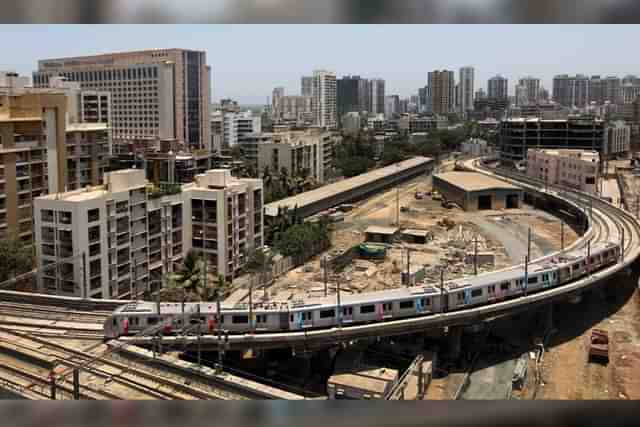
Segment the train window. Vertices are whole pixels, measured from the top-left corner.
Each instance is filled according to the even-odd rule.
[[[257,315],[256,318],[256,322],[259,323],[265,323],[267,322],[266,317],[266,315]]]
[[[293,314],[290,314],[290,322],[293,322],[294,321],[294,317]]]
[[[224,323],[225,316],[223,315],[221,315],[220,318],[220,323]]]
[[[477,290],[472,290],[471,295],[473,298],[482,296],[482,289],[475,289]]]
[[[320,318],[322,319],[327,318],[331,318],[335,317],[335,310],[331,309],[332,310],[324,310],[320,311]]]
[[[463,293],[458,293],[457,295],[457,299],[458,301],[462,301],[464,300],[464,296]]]
[[[500,285],[501,290],[508,290],[509,288],[509,282],[505,282]]]
[[[235,324],[244,323],[248,323],[248,316],[246,315],[233,315],[232,318],[232,323]]]
[[[529,277],[527,281],[528,284],[536,284],[538,281],[538,276],[533,276],[535,277]]]
[[[312,320],[312,312],[307,312],[306,315],[306,319],[310,321]]]
[[[383,311],[391,311],[392,309],[392,304],[390,303],[384,303],[383,306]]]
[[[431,305],[431,303],[430,298],[423,298],[423,305],[427,306]]]
[[[548,274],[543,274],[542,276],[542,280],[546,282],[547,280],[548,282],[549,278]]]
[[[117,326],[117,318],[114,317],[113,320],[113,326]]]
[[[374,313],[375,311],[375,306],[373,305],[366,305],[360,307],[360,312],[361,314]]]
[[[351,316],[353,313],[353,308],[351,307],[346,307],[348,308],[343,308],[343,315],[348,316],[346,315]]]
[[[399,304],[399,308],[402,309],[410,309],[414,307],[414,305],[413,301],[401,301]]]
[[[158,323],[158,318],[156,317],[148,317],[147,321],[148,325],[154,325]]]
[[[492,294],[495,293],[495,285],[491,285],[486,289],[488,289],[488,293]]]

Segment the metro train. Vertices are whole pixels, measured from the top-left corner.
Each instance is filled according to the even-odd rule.
[[[153,327],[164,334],[173,334],[190,326],[201,328],[202,333],[214,334],[221,329],[230,334],[298,331],[387,321],[461,310],[511,299],[563,285],[617,263],[622,252],[618,243],[599,243],[592,245],[589,256],[585,249],[575,250],[541,262],[528,265],[526,272],[523,265],[500,271],[447,281],[444,286],[424,285],[360,294],[341,293],[339,305],[335,295],[325,298],[296,302],[264,304],[253,304],[251,324],[249,305],[222,306],[220,316],[217,315],[216,303],[173,303],[131,302],[117,309],[104,323],[105,339],[138,334]]]

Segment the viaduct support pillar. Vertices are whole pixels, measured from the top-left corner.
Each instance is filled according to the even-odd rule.
[[[454,359],[459,358],[461,353],[461,339],[463,330],[463,326],[454,326],[449,328],[448,338],[448,342],[449,356]]]

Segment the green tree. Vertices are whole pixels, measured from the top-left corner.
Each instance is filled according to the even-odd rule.
[[[34,263],[32,251],[31,247],[20,240],[16,238],[0,239],[0,258],[3,262],[0,262],[0,283],[33,270]]]
[[[181,267],[180,271],[169,275],[168,282],[167,292],[181,290],[190,295],[200,297],[205,291],[204,281],[205,277],[204,274],[205,268],[203,256],[192,249],[186,256]]]

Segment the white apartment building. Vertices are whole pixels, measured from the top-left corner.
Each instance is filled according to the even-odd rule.
[[[223,149],[228,149],[238,144],[239,139],[248,134],[261,132],[262,128],[262,120],[260,116],[254,116],[251,111],[239,112],[234,112],[216,111],[211,114],[211,121],[212,141],[213,147],[219,147]]]
[[[211,170],[195,177],[195,182],[183,185],[176,194],[152,193],[142,170],[124,170],[105,174],[105,185],[40,197],[34,201],[35,238],[38,267],[42,272],[39,282],[41,292],[72,296],[87,296],[95,298],[126,298],[148,289],[154,291],[161,287],[167,274],[179,269],[185,255],[192,249],[207,252],[208,272],[233,277],[244,264],[244,250],[262,246],[262,181],[253,179],[234,179],[228,170]],[[43,268],[57,262],[56,268]]]
[[[627,154],[630,150],[631,132],[631,126],[627,125],[625,121],[620,120],[607,124],[605,131],[605,139],[603,147],[603,154],[608,158],[623,156]]]
[[[569,149],[549,150],[539,150],[529,149],[527,152],[527,175],[545,182],[550,185],[560,185],[569,187],[593,194],[597,193],[597,187],[600,165],[600,159],[597,151],[574,150]]]
[[[314,121],[315,125],[325,128],[336,128],[337,124],[337,93],[336,72],[321,70],[316,70],[313,74],[312,101],[312,107],[314,115]]]
[[[292,131],[268,134],[270,141],[262,141],[256,145],[258,154],[258,169],[261,173],[265,168],[275,171],[287,170],[289,175],[298,175],[306,169],[308,176],[320,183],[325,182],[325,174],[333,165],[333,154],[334,146],[341,138],[336,134],[315,129],[305,131]]]
[[[459,109],[460,113],[465,114],[469,111],[474,109],[473,96],[474,98],[474,68],[469,66],[460,68],[459,73]]]
[[[312,106],[313,102],[312,97],[304,96],[284,96],[279,99],[278,110],[279,113],[278,118],[285,120],[292,120],[304,122],[313,111]]]

